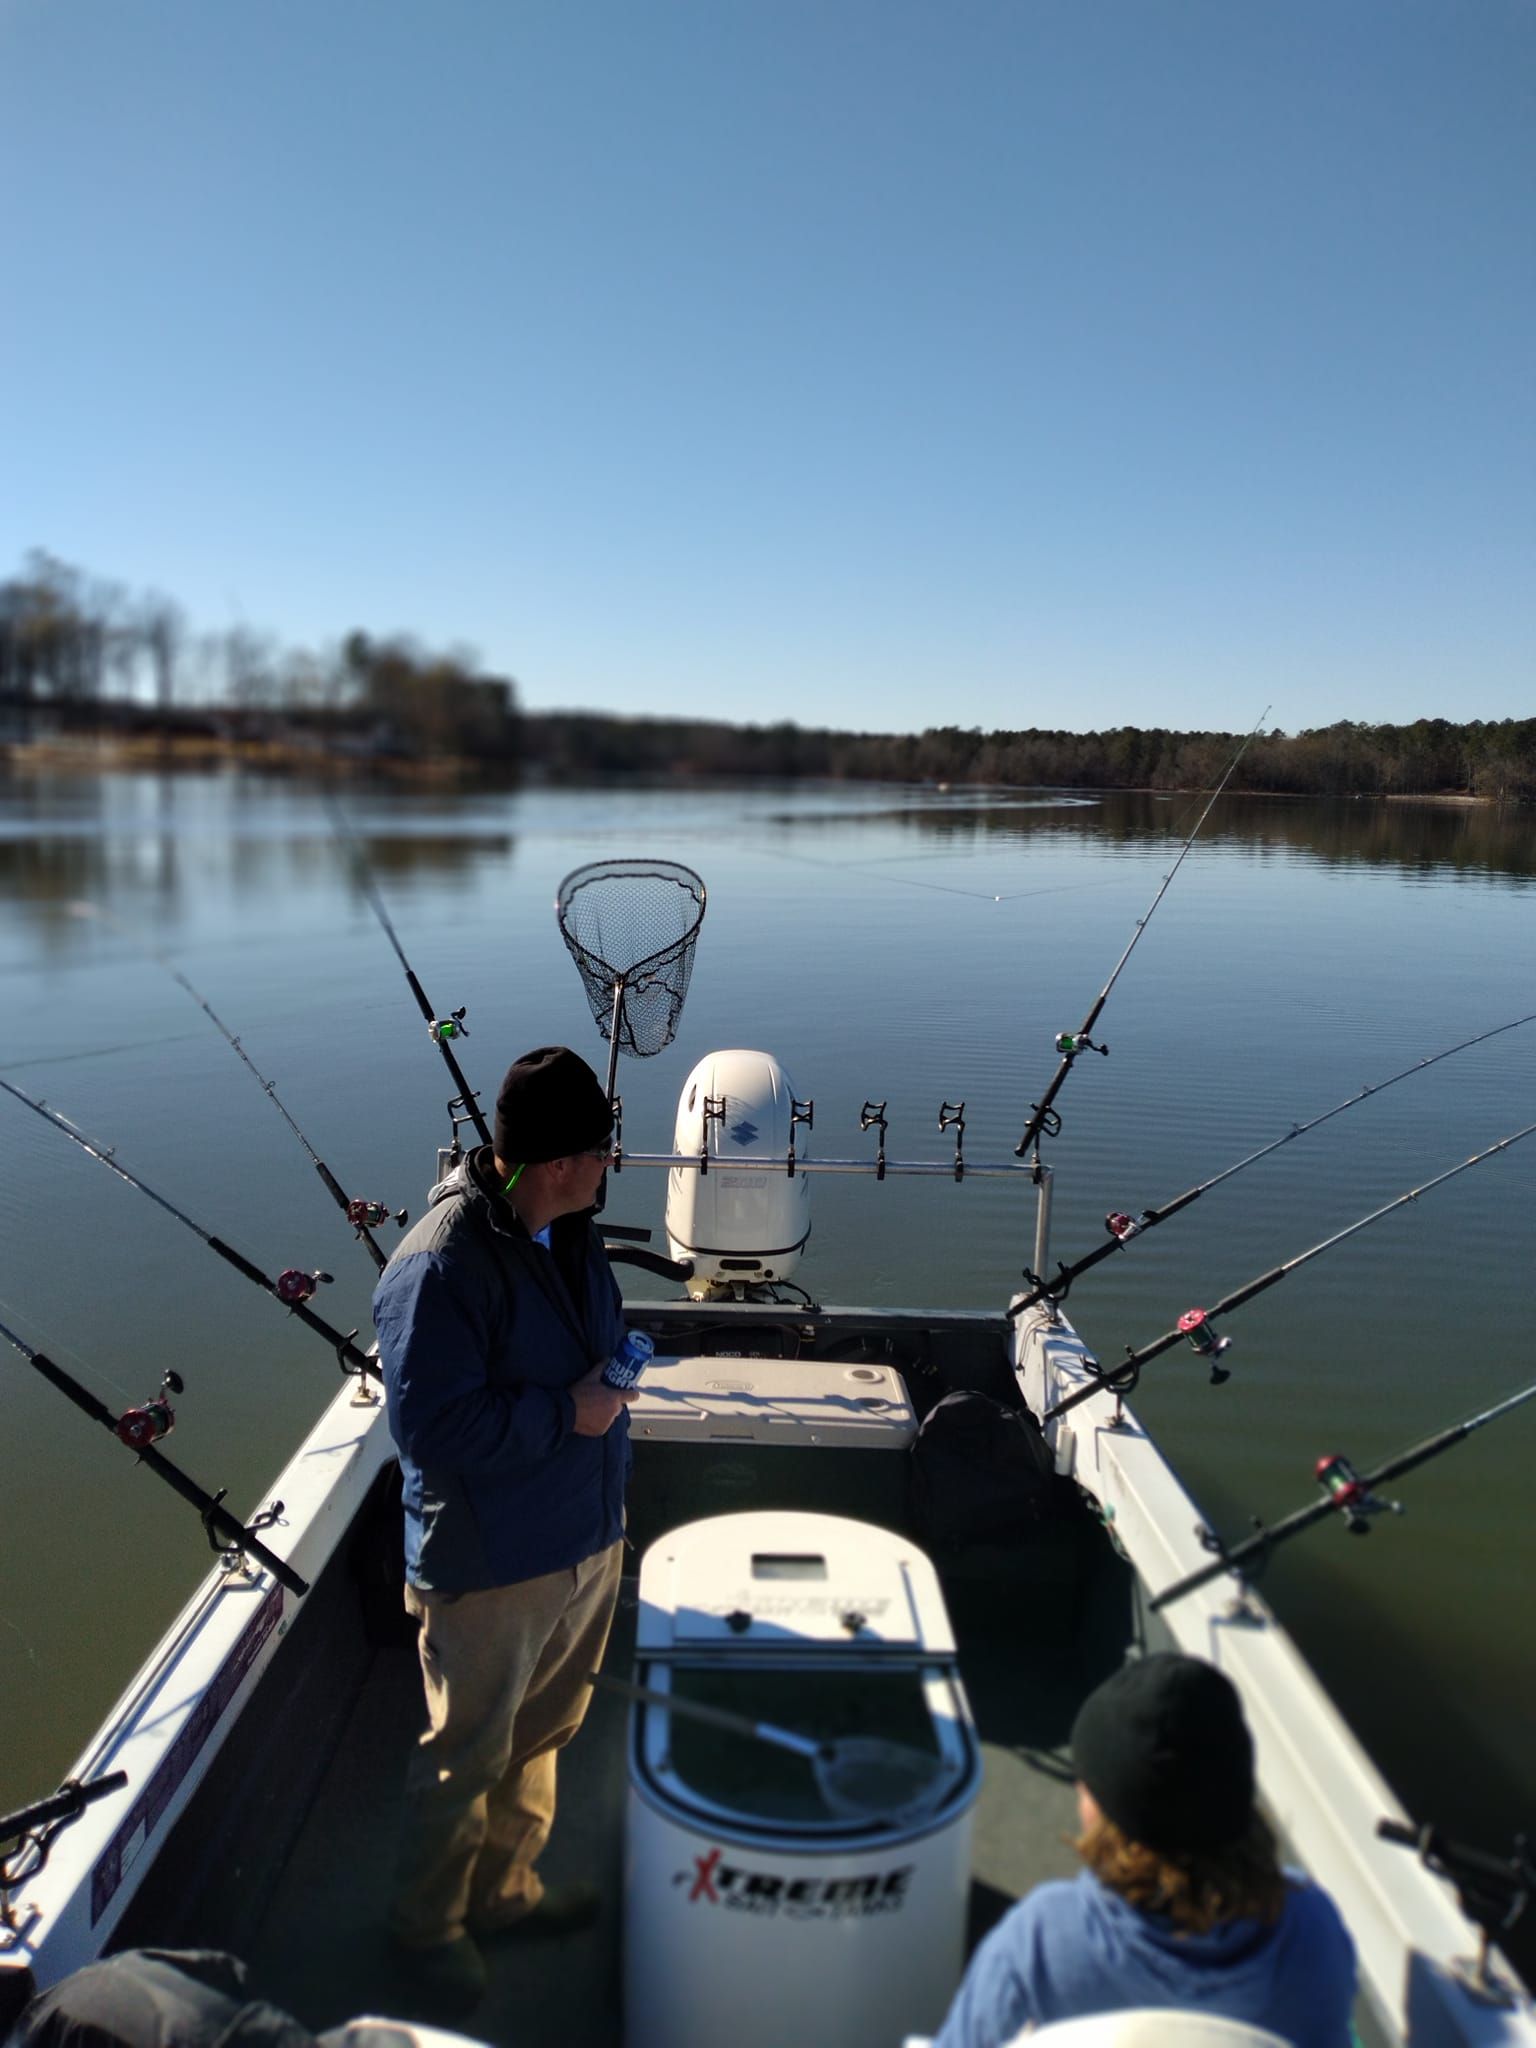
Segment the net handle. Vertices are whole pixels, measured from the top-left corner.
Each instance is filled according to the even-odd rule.
[[[859,1737],[819,1740],[707,1703],[694,1701],[601,1673],[591,1673],[590,1684],[701,1723],[716,1726],[800,1755],[812,1764],[818,1788],[829,1810],[840,1817],[866,1819],[875,1814],[898,1821],[929,1810],[938,1801],[947,1773],[943,1760],[907,1746],[878,1738]],[[845,1791],[845,1773],[870,1766],[911,1771],[918,1781],[908,1797],[888,1807]]]
[[[613,986],[613,1006],[609,1036],[609,1053],[605,1089],[606,1095],[611,1108],[615,1100],[617,1068],[619,1054],[620,1034],[623,1018],[626,977],[622,974],[616,974]]]
[[[836,1745],[754,1720],[746,1715],[643,1686],[602,1673],[589,1674],[593,1686],[616,1692],[633,1700],[658,1706],[681,1716],[712,1725],[782,1748],[814,1762],[821,1762],[835,1751]]]

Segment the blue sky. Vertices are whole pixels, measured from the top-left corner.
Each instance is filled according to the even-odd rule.
[[[172,593],[203,630],[246,624],[315,648],[356,627],[472,646],[536,708],[574,706],[898,730],[930,725],[1248,727],[1269,702],[1273,725],[1531,715],[1536,517],[1536,0],[485,0],[0,0],[0,192],[5,193],[6,313],[0,328],[0,575],[38,544],[93,572]]]

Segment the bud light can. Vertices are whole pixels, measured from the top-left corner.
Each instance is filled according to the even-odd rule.
[[[638,1382],[653,1355],[654,1347],[651,1339],[642,1332],[632,1330],[627,1332],[621,1344],[601,1375],[602,1383],[617,1390],[629,1390]]]

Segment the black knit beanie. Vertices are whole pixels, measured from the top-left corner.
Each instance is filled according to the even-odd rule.
[[[613,1119],[610,1105],[592,1068],[571,1049],[552,1045],[527,1052],[508,1069],[498,1093],[494,1127],[495,1153],[509,1164],[539,1164],[598,1147],[611,1134]]]
[[[1070,1737],[1076,1773],[1107,1817],[1129,1838],[1165,1854],[1219,1849],[1243,1835],[1252,1814],[1254,1791],[1252,1742],[1235,1688],[1217,1668],[1196,1658],[1163,1652],[1132,1661],[1089,1695],[1078,1714]]]

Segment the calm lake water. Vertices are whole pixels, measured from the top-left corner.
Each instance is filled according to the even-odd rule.
[[[746,1043],[775,1051],[814,1110],[822,1153],[873,1152],[857,1121],[865,1099],[886,1099],[892,1157],[943,1157],[938,1104],[965,1099],[969,1157],[1005,1158],[1054,1068],[1053,1033],[1080,1026],[1199,812],[1191,800],[794,787],[682,788],[453,797],[354,792],[347,799],[411,963],[439,1012],[467,1003],[466,1072],[488,1100],[509,1057],[550,1040],[605,1058],[551,910],[560,877],[587,860],[645,853],[683,860],[705,876],[710,903],[678,1041],[657,1059],[620,1065],[627,1145],[666,1150],[680,1083],[705,1050]],[[195,1004],[122,933],[70,910],[87,899],[167,952],[245,1045],[346,1188],[418,1210],[446,1124],[447,1082],[387,941],[337,851],[317,792],[248,778],[120,776],[0,779],[0,1070],[265,1269],[323,1265],[337,1277],[316,1306],[341,1327],[367,1323],[372,1270],[285,1124]],[[1112,1055],[1082,1058],[1060,1096],[1054,1252],[1071,1260],[1100,1242],[1105,1211],[1159,1205],[1370,1083],[1536,1007],[1536,815],[1424,805],[1245,800],[1222,800],[1124,970],[1097,1031]],[[1343,1448],[1364,1468],[1531,1381],[1536,1137],[1353,1237],[1231,1317],[1233,1379],[1218,1389],[1183,1347],[1149,1366],[1136,1403],[1212,1519],[1233,1536],[1308,1501],[1317,1456]],[[1408,1510],[1359,1542],[1326,1524],[1275,1557],[1265,1588],[1414,1814],[1496,1848],[1536,1821],[1533,1404],[1401,1483]],[[0,1096],[0,1318],[119,1408],[146,1399],[169,1364],[187,1381],[168,1454],[252,1509],[336,1382],[328,1348],[219,1262],[190,1233],[9,1097]],[[0,1434],[0,1807],[50,1791],[208,1562],[196,1516],[2,1346],[6,1426]],[[1069,1310],[1108,1360],[1536,1118],[1536,1025],[1523,1026],[1403,1082],[1241,1174],[1080,1282]],[[1014,1183],[818,1179],[804,1281],[824,1301],[1002,1307],[1031,1251],[1032,1198]],[[664,1178],[633,1170],[610,1191],[611,1220],[660,1227]]]

